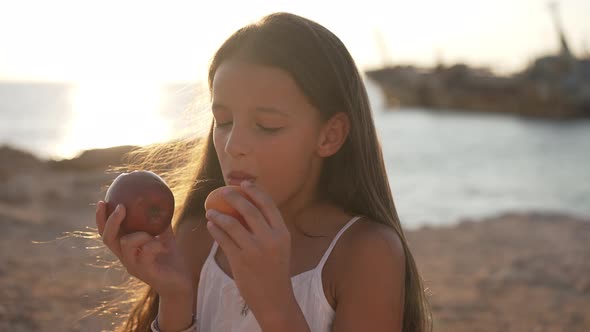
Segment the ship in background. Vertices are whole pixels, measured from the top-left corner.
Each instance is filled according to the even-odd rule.
[[[387,105],[392,109],[399,107],[417,107],[441,110],[446,109],[464,111],[496,112],[548,118],[567,118],[590,117],[590,54],[578,58],[571,52],[558,14],[556,4],[551,4],[550,9],[560,41],[561,49],[558,54],[540,57],[522,71],[508,76],[499,76],[484,68],[473,68],[463,64],[448,66],[440,64],[430,70],[413,66],[386,66],[379,69],[366,71],[366,75],[380,87],[385,96]]]

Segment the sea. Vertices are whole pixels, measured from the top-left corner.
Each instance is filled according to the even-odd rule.
[[[412,108],[388,109],[379,88],[369,80],[365,80],[398,214],[405,228],[413,229],[425,226],[453,225],[464,220],[476,220],[513,212],[551,213],[590,217],[590,120],[559,121],[528,118],[511,115]],[[50,159],[73,158],[83,150],[127,144],[147,144],[181,136],[204,132],[207,122],[205,109],[207,92],[203,84],[189,83],[151,84],[136,82],[42,83],[24,82],[0,82],[0,145],[5,144],[34,153],[41,158]]]

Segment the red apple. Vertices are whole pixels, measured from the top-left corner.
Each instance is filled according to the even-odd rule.
[[[171,223],[175,205],[173,193],[163,179],[156,174],[150,171],[141,170],[128,173],[122,173],[115,179],[108,189],[106,193],[105,201],[107,205],[107,217],[110,216],[118,204],[123,204],[126,209],[126,215],[120,226],[121,234],[127,234],[133,232],[143,231],[155,236],[162,233]]]

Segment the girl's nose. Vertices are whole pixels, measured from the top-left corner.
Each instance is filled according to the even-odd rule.
[[[231,131],[225,146],[225,152],[233,158],[238,158],[247,155],[251,150],[250,140],[247,132],[246,128],[240,128],[234,125]]]

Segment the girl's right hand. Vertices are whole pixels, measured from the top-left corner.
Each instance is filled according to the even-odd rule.
[[[121,236],[119,234],[120,225],[125,217],[125,207],[121,204],[107,219],[106,212],[106,205],[105,201],[98,201],[96,215],[96,225],[103,242],[118,258],[127,270],[129,274],[141,280],[151,286],[161,296],[181,296],[185,297],[193,292],[191,275],[183,254],[177,243],[171,225],[163,233],[155,237],[145,232],[136,232]]]

